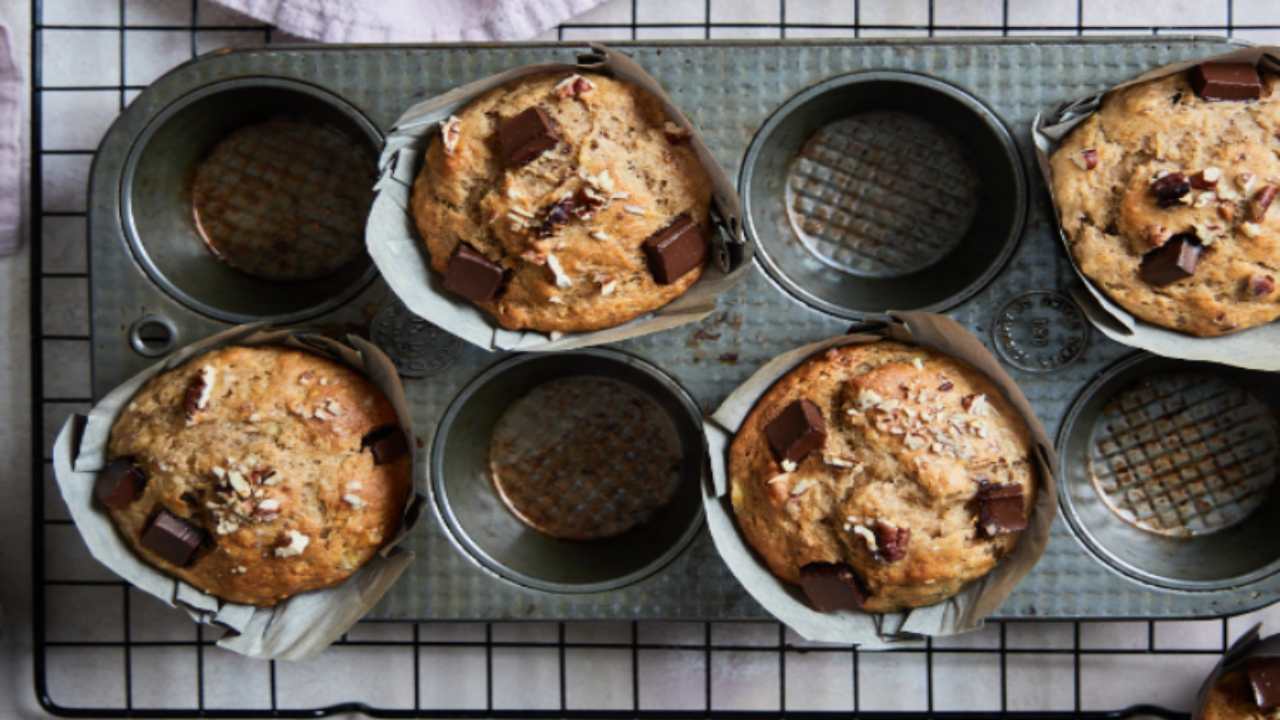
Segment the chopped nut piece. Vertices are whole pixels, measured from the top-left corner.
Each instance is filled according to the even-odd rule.
[[[669,120],[664,122],[663,128],[666,139],[673,144],[677,144],[688,140],[690,136],[690,132],[686,129]]]
[[[1274,291],[1276,286],[1275,279],[1269,275],[1255,274],[1250,278],[1248,286],[1251,294],[1255,297],[1262,297],[1270,294]]]
[[[450,115],[441,125],[441,133],[443,148],[446,155],[452,155],[456,149],[461,137],[460,120],[458,117]]]
[[[360,496],[349,493],[342,496],[343,501],[350,505],[355,509],[361,509],[366,506],[365,502]]]
[[[591,238],[599,241],[606,241],[610,239],[610,236],[606,233],[602,231],[592,231],[588,234]]]
[[[1160,176],[1151,183],[1150,190],[1156,198],[1156,202],[1159,207],[1166,208],[1171,207],[1182,202],[1182,198],[1190,192],[1191,186],[1189,182],[1181,172],[1171,172]]]
[[[1098,154],[1096,148],[1087,148],[1082,150],[1079,154],[1071,157],[1074,163],[1083,170],[1092,170],[1098,165]]]
[[[805,493],[814,485],[814,481],[806,478],[799,481],[791,488],[790,493],[791,497],[797,497]]]
[[[552,295],[547,298],[548,302],[552,304],[557,304],[564,305],[564,300],[558,295]]]
[[[1210,166],[1194,174],[1190,177],[1191,186],[1196,189],[1203,190],[1207,190],[1216,187],[1221,176],[1221,171],[1219,168]]]
[[[864,388],[859,391],[856,400],[857,408],[864,411],[878,407],[884,400],[878,393],[868,388]]]
[[[895,527],[878,519],[874,524],[874,532],[878,547],[877,558],[886,563],[897,562],[905,557],[910,536],[910,528]]]
[[[853,467],[854,463],[851,461],[840,457],[823,455],[823,459],[824,463],[831,466],[844,468]]]
[[[853,532],[864,540],[869,551],[874,555],[878,555],[879,549],[877,538],[875,533],[865,526],[861,524],[851,524]]]
[[[986,401],[985,394],[978,393],[966,396],[962,400],[962,405],[966,411],[976,415],[984,414],[986,409]]]
[[[1249,205],[1250,220],[1254,222],[1262,222],[1277,193],[1277,187],[1273,185],[1266,185],[1259,190],[1252,198]]]
[[[227,479],[231,487],[236,494],[241,497],[248,497],[251,490],[249,484],[243,475],[239,471],[233,470],[227,474]]]
[[[575,98],[582,97],[592,92],[595,88],[595,84],[583,76],[578,74],[573,74],[563,80],[552,89],[558,97],[565,98]]]
[[[639,206],[633,205],[623,205],[623,210],[628,213],[633,215],[642,216],[646,215],[645,209]]]
[[[546,266],[552,273],[555,285],[560,288],[568,288],[572,286],[573,282],[566,272],[556,256],[552,254],[547,254],[546,259]]]
[[[1242,172],[1236,175],[1235,182],[1238,188],[1246,195],[1250,195],[1256,183],[1257,178],[1253,173],[1247,172]]]
[[[287,542],[284,545],[276,547],[274,551],[276,557],[285,558],[297,556],[302,554],[310,543],[310,538],[306,535],[295,530],[290,529],[286,531]]]
[[[923,360],[919,357],[914,357],[912,360],[912,364],[916,370],[923,370],[924,368]]]
[[[781,461],[781,466],[784,471],[788,473],[793,472],[797,469],[797,462],[787,459]]]
[[[204,365],[200,369],[198,374],[192,378],[188,385],[183,399],[186,418],[188,424],[192,424],[195,414],[207,408],[212,395],[216,374],[215,369],[209,365]]]
[[[260,413],[255,412],[248,416],[248,421],[251,423],[255,423],[259,422],[262,418]]]
[[[1256,223],[1248,222],[1244,222],[1237,226],[1238,231],[1247,237],[1252,238],[1258,238],[1261,234],[1261,229]]]

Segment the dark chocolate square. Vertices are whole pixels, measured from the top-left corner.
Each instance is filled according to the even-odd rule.
[[[507,167],[517,167],[525,165],[556,145],[558,136],[551,118],[539,107],[532,107],[502,122],[498,130],[499,143],[504,163]]]
[[[495,299],[498,295],[504,279],[504,272],[501,266],[490,261],[483,255],[464,244],[460,244],[450,259],[445,272],[444,283],[445,288],[450,291],[475,302],[483,302]]]
[[[176,566],[183,567],[189,564],[204,540],[205,535],[204,531],[164,508],[160,508],[143,531],[141,537],[141,544],[168,562]]]
[[[1243,100],[1258,99],[1261,95],[1261,79],[1255,65],[1247,63],[1214,63],[1202,63],[1188,70],[1188,80],[1197,94],[1207,100]]]
[[[703,229],[686,213],[682,213],[666,226],[649,237],[643,246],[649,269],[656,282],[664,285],[673,283],[687,273],[703,265],[708,255],[708,244]]]
[[[376,465],[383,465],[394,461],[407,454],[408,450],[407,440],[403,431],[399,426],[392,425],[378,428],[367,434],[362,440],[362,448],[368,448],[372,454]]]
[[[840,610],[860,610],[868,596],[859,578],[849,565],[842,563],[808,563],[800,569],[801,586],[812,607],[821,612],[828,612]]]
[[[990,537],[1022,531],[1028,527],[1028,519],[1024,504],[1024,496],[1021,486],[1014,484],[998,484],[986,483],[981,485],[977,497],[980,530],[985,537]]]
[[[1194,235],[1187,233],[1180,233],[1170,238],[1160,247],[1150,251],[1144,255],[1139,268],[1139,275],[1142,280],[1154,286],[1164,286],[1192,276],[1196,270],[1203,248]]]
[[[98,502],[107,507],[115,509],[123,509],[139,498],[144,491],[147,479],[146,472],[138,466],[133,458],[119,458],[112,461],[99,472],[95,480],[94,495]]]
[[[779,462],[785,461],[798,462],[815,449],[821,448],[825,440],[825,423],[820,409],[812,402],[806,399],[801,399],[793,402],[787,406],[771,421],[764,427],[765,434],[771,448]]]

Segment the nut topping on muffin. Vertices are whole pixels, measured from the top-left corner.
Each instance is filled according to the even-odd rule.
[[[441,137],[444,150],[447,155],[453,154],[461,138],[460,120],[455,116],[450,115],[441,125]]]
[[[184,408],[188,424],[192,423],[197,413],[207,408],[209,402],[212,395],[216,374],[213,368],[206,365],[200,368],[199,372],[191,378],[184,396]]]

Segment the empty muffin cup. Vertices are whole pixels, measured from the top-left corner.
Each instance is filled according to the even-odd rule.
[[[767,119],[748,148],[740,180],[747,231],[756,241],[762,266],[786,292],[820,310],[854,320],[894,309],[938,311],[955,306],[981,289],[1007,261],[1020,237],[1026,213],[1026,180],[1017,147],[1000,119],[976,98],[942,81],[913,73],[876,71],[841,76],[821,82],[793,96]]]
[[[657,572],[687,547],[701,525],[700,483],[707,453],[697,404],[675,381],[647,362],[614,350],[590,349],[556,354],[515,355],[496,364],[468,383],[448,408],[438,427],[432,447],[431,484],[436,508],[453,542],[480,566],[506,580],[530,588],[553,592],[599,592],[623,587]]]
[[[226,322],[295,321],[333,310],[358,294],[376,275],[363,246],[363,232],[371,197],[381,136],[375,125],[344,100],[315,86],[279,78],[245,78],[212,83],[177,99],[154,118],[129,151],[121,184],[124,232],[133,255],[151,279],[176,300],[195,311]]]
[[[1064,514],[1075,533],[1092,552],[1116,570],[1139,581],[1176,590],[1219,590],[1247,585],[1280,570],[1280,541],[1273,529],[1280,521],[1280,501],[1274,489],[1280,452],[1280,379],[1271,374],[1141,354],[1127,357],[1103,373],[1081,393],[1066,416],[1058,441],[1063,465],[1060,492]]]

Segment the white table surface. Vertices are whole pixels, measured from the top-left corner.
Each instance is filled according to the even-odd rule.
[[[0,717],[41,717],[34,697],[31,647],[30,356],[28,249],[0,261],[0,490],[0,663]],[[1077,26],[1194,26],[1206,34],[1223,34],[1231,22],[1239,39],[1280,43],[1280,30],[1242,27],[1280,24],[1280,4],[1273,0],[1164,0],[1158,3],[1103,0],[869,0],[836,2],[791,0],[785,4],[786,23],[852,24],[855,10],[864,25],[926,25],[972,26],[958,34],[1000,34],[1005,11],[1014,35],[1018,25],[1055,26],[1061,34],[1075,34]],[[348,648],[312,662],[277,666],[281,706],[309,706],[364,697],[384,706],[401,702],[416,680],[424,708],[440,697],[467,704],[484,697],[483,666],[471,648],[424,650],[417,680],[387,650]],[[1213,654],[1174,654],[1082,657],[1080,692],[1084,709],[1109,709],[1147,702],[1186,709],[1202,676],[1215,661]],[[709,6],[712,22],[779,23],[783,5],[779,0],[683,2],[615,0],[572,22],[615,26],[551,30],[544,39],[630,39],[632,18],[641,23],[703,23]],[[935,708],[993,710],[993,686],[998,685],[998,653],[945,653],[945,647],[998,648],[998,624],[977,634],[934,643]],[[776,653],[725,650],[713,654],[712,691],[716,709],[777,709],[779,700]],[[835,709],[852,707],[852,671],[848,654],[795,653],[787,656],[787,708]],[[576,650],[567,658],[568,700],[570,707],[631,707],[629,651]],[[923,709],[923,654],[863,655],[856,675],[862,709]],[[1147,623],[1085,623],[1080,646],[1118,648],[1202,649],[1222,646],[1222,622],[1158,622],[1150,639]],[[704,658],[702,652],[649,651],[640,664],[642,708],[702,707]],[[1011,710],[1066,710],[1074,697],[1070,655],[1017,655],[1009,670],[1008,702]],[[556,682],[555,650],[494,653],[495,706],[559,702],[545,689]],[[55,698],[68,704],[116,704],[120,683],[97,672],[109,663],[80,652],[60,659],[49,675]],[[266,688],[261,663],[206,652],[206,703],[256,705]],[[192,680],[184,665],[159,650],[134,656],[134,705],[167,704],[166,692],[184,693]],[[126,84],[144,84],[188,56],[186,31],[171,38],[156,32],[130,41]],[[46,46],[45,76],[121,78],[117,58],[69,40],[67,46]],[[63,138],[79,147],[94,147],[115,111],[93,113],[87,104],[46,118],[45,136]],[[117,21],[118,0],[44,0],[45,23],[88,24]],[[1005,628],[1008,647],[1071,648],[1073,640],[1069,623],[1017,623]],[[186,0],[125,0],[132,23],[189,24],[191,3]],[[192,631],[185,618],[137,594],[135,612],[149,618],[139,632],[184,636]],[[742,646],[777,643],[776,625],[724,623],[713,626],[713,641]],[[10,28],[21,63],[29,63],[30,3],[25,0],[0,1],[0,21]],[[46,174],[45,196],[82,197],[83,169]],[[556,624],[495,625],[495,639],[556,640]],[[568,630],[586,640],[629,642],[630,625],[602,623]],[[679,642],[702,627],[644,622],[641,640]],[[1230,620],[1225,629],[1232,638],[1260,619],[1280,630],[1280,609],[1273,608]],[[483,632],[481,626],[419,626],[421,635],[470,640]],[[200,32],[201,50],[261,39],[255,34]],[[720,27],[709,30],[712,37],[779,37],[778,28]],[[639,29],[640,39],[705,36],[703,27]],[[352,637],[401,637],[411,626],[359,626]],[[249,23],[199,0],[201,18],[224,25]],[[850,29],[789,28],[785,36],[852,36]],[[862,30],[864,36],[927,34],[924,30]]]

